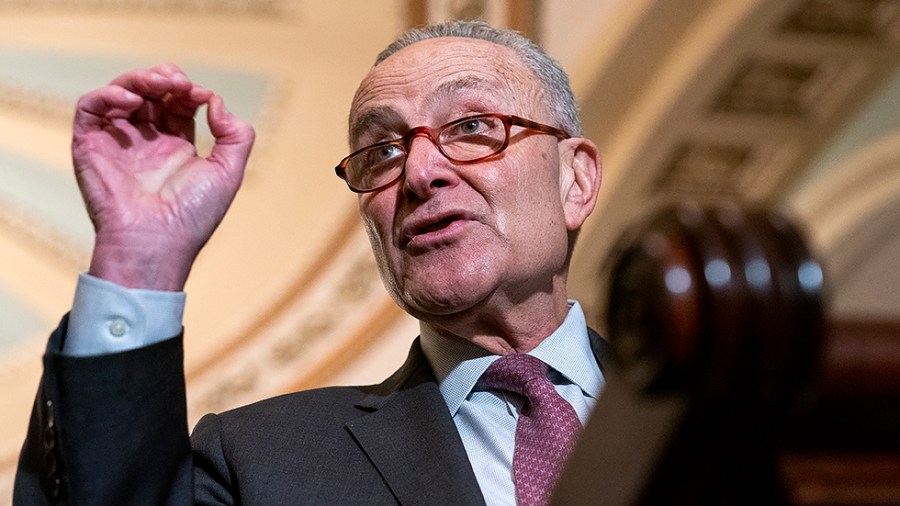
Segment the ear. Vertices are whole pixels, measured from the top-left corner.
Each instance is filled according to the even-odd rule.
[[[560,151],[560,190],[567,228],[570,232],[579,229],[595,207],[598,191],[601,185],[602,173],[601,163],[597,147],[590,140],[583,138],[571,138],[562,141],[558,144]]]

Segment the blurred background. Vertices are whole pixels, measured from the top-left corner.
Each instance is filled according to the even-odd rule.
[[[900,329],[900,0],[284,0],[0,0],[0,386],[0,503],[9,501],[15,465],[39,377],[45,339],[71,304],[77,274],[87,269],[94,235],[72,175],[69,148],[72,113],[77,97],[131,68],[175,61],[195,80],[223,95],[230,110],[255,125],[258,139],[244,185],[226,219],[201,256],[187,287],[186,360],[190,424],[202,415],[289,391],[330,384],[377,382],[399,366],[419,327],[393,304],[382,287],[356,210],[356,199],[334,175],[333,167],[346,153],[346,119],[353,92],[378,52],[406,27],[455,18],[484,18],[496,25],[518,29],[538,41],[568,70],[583,113],[586,135],[600,145],[605,173],[598,208],[585,227],[572,263],[571,290],[599,331],[603,260],[625,226],[657,204],[675,199],[735,200],[777,207],[801,224],[827,274],[829,319],[839,325]],[[200,132],[200,151],[209,150],[210,135]]]

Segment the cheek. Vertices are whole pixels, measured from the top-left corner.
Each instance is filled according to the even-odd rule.
[[[558,161],[546,150],[530,153],[530,159],[520,160],[513,166],[515,178],[507,188],[507,195],[499,197],[508,204],[502,207],[510,227],[517,226],[521,228],[520,232],[532,240],[543,235],[549,241],[558,227],[563,227],[563,210],[559,177]]]
[[[388,291],[392,294],[397,294],[397,283],[393,273],[398,269],[392,266],[397,259],[396,255],[392,255],[391,240],[391,219],[387,218],[383,207],[374,205],[370,198],[360,198],[359,209],[368,238],[382,279]]]
[[[560,190],[558,170],[555,160],[551,160],[547,152],[543,150],[538,152],[529,152],[530,155],[514,161],[508,169],[501,194],[497,195],[498,199],[505,200],[512,203],[521,217],[542,216],[546,214],[546,209],[560,206]]]
[[[359,204],[359,211],[365,228],[375,254],[382,258],[386,253],[386,250],[391,243],[393,215],[387,200],[382,198],[372,198],[376,196],[370,194],[366,194],[360,197]]]
[[[367,227],[375,227],[380,231],[384,231],[386,226],[389,231],[394,211],[391,200],[384,192],[362,194],[359,197],[359,211],[362,218]]]

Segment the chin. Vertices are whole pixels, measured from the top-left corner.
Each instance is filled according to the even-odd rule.
[[[403,275],[391,276],[389,290],[393,298],[403,309],[416,318],[427,319],[428,315],[445,316],[461,313],[478,305],[491,296],[500,284],[500,272],[493,263],[483,255],[464,259],[459,253],[439,259],[432,258],[427,262],[402,266],[406,269],[393,269],[392,271]]]
[[[475,302],[461,297],[449,296],[435,296],[436,294],[430,293],[423,297],[407,293],[403,295],[400,302],[401,306],[410,314],[419,319],[428,320],[428,316],[447,316],[459,313],[468,309],[474,306]]]
[[[394,296],[399,305],[408,313],[418,319],[427,321],[436,317],[445,317],[462,313],[477,306],[487,298],[492,291],[482,286],[472,286],[468,284],[457,285],[450,289],[450,285],[443,284],[439,286],[418,286],[410,291],[410,287]]]

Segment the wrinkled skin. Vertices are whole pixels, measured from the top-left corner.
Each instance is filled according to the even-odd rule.
[[[408,312],[450,338],[465,338],[495,353],[527,352],[559,326],[567,313],[566,283],[569,234],[578,229],[594,207],[600,176],[596,146],[582,137],[559,141],[553,136],[513,127],[509,149],[495,157],[473,165],[454,165],[426,138],[418,137],[411,144],[404,177],[392,186],[359,196],[359,207],[386,286],[398,303]],[[350,119],[352,149],[401,136],[417,125],[437,126],[468,115],[483,113],[514,114],[554,126],[536,78],[510,49],[482,40],[446,38],[421,41],[401,50],[374,68],[361,84],[354,99]]]
[[[76,177],[96,232],[95,246],[90,269],[91,274],[127,287],[174,291],[182,290],[195,258],[222,219],[240,185],[245,165],[254,140],[253,128],[228,113],[220,96],[190,81],[175,65],[162,65],[150,69],[127,72],[104,87],[84,95],[78,102],[74,122],[72,151]],[[198,156],[194,144],[194,115],[202,104],[208,104],[208,123],[216,142],[208,158]]]

